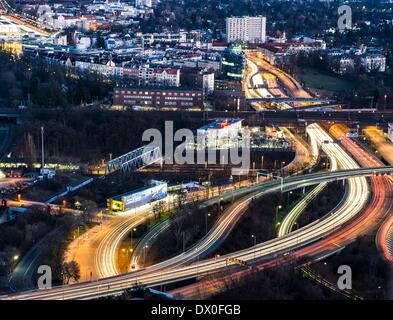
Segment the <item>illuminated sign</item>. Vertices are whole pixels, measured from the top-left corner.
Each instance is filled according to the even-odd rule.
[[[167,192],[168,188],[167,183],[161,183],[155,186],[137,191],[128,194],[122,195],[120,199],[111,198],[107,200],[107,206],[110,210],[115,211],[124,211],[144,205],[151,202],[163,199],[167,196]]]

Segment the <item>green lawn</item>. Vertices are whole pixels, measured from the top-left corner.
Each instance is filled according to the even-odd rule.
[[[302,77],[304,82],[307,87],[312,88],[323,90],[338,92],[341,91],[350,91],[356,88],[356,84],[350,81],[341,79],[337,77],[330,75],[321,73],[316,70],[311,68],[303,69]]]

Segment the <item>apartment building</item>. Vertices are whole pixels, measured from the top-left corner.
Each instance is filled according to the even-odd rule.
[[[266,40],[266,17],[262,16],[251,17],[249,16],[245,16],[243,17],[230,17],[226,19],[226,27],[227,41],[230,42],[237,42],[237,41],[253,43],[264,43]]]

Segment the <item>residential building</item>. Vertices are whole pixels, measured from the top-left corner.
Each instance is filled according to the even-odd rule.
[[[242,17],[230,17],[226,19],[226,27],[227,41],[230,42],[238,42],[236,41],[255,43],[264,43],[266,40],[266,17],[262,16],[253,17],[247,16]]]
[[[152,0],[136,0],[135,3],[136,7],[143,7],[141,8],[146,7],[151,8],[152,6]]]
[[[114,88],[113,101],[114,105],[130,106],[136,108],[170,109],[202,109],[204,97],[202,90],[198,89],[182,87],[167,87],[151,86],[144,87],[137,86],[133,87],[118,87]]]
[[[384,72],[386,68],[386,58],[384,55],[380,54],[369,54],[365,53],[361,58],[361,65],[366,71],[367,72],[377,71],[378,72]]]

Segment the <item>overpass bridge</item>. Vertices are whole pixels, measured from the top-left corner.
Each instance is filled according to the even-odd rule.
[[[112,173],[116,171],[120,170],[124,173],[131,172],[145,167],[149,165],[157,162],[162,159],[161,155],[161,151],[159,147],[150,147],[147,146],[138,148],[109,161],[106,165],[105,170],[105,175]]]
[[[335,100],[320,98],[305,98],[287,97],[283,97],[265,98],[259,97],[257,98],[246,98],[246,101],[250,103],[257,102],[275,102],[280,103],[278,102],[286,103],[295,102],[299,103],[308,102],[329,103],[333,103],[336,101]]]
[[[232,252],[222,256],[209,259],[199,260],[200,251],[194,257],[198,257],[198,261],[190,264],[164,269],[153,265],[149,267],[124,274],[101,279],[94,281],[82,282],[69,285],[57,286],[45,290],[39,289],[7,294],[0,296],[0,300],[58,300],[93,299],[122,294],[126,289],[141,285],[152,287],[187,280],[228,270],[228,259],[234,257],[246,262],[260,261],[264,259],[277,263],[280,256],[284,257],[289,252],[303,248],[308,244],[318,241],[326,237],[325,227],[319,230],[313,231],[303,236],[303,241],[299,242],[299,234],[287,235],[285,239],[278,238],[238,251]],[[372,167],[313,173],[285,178],[285,191],[293,190],[321,183],[347,179],[357,176],[366,176],[391,175],[393,171],[393,165],[384,167]],[[269,182],[236,190],[238,196],[248,195],[247,201],[243,200],[232,209],[232,213],[247,206],[256,192],[265,193],[279,190],[281,182]],[[233,198],[233,192],[218,197]],[[207,201],[216,203],[218,199],[214,198]],[[344,224],[334,225],[335,230]],[[175,258],[181,259],[181,255]],[[233,268],[234,264],[229,266]]]
[[[381,112],[366,110],[368,111],[356,110],[302,110],[296,109],[298,110],[281,110],[279,111],[273,110],[257,112],[259,120],[278,122],[295,122],[299,123],[306,122],[331,122],[333,121],[355,123],[367,125],[367,124],[372,125],[378,124],[386,127],[388,122],[393,122],[393,112]]]
[[[279,110],[249,111],[208,111],[208,118],[237,117],[244,119],[245,123],[249,125],[259,125],[263,122],[270,122],[286,124],[321,122],[339,122],[366,125],[374,125],[387,126],[388,121],[389,122],[393,123],[393,111],[385,112],[376,111],[368,109],[364,110],[360,109],[356,110],[351,109],[339,110],[305,110],[302,108],[297,109]],[[199,117],[203,118],[203,114]]]

